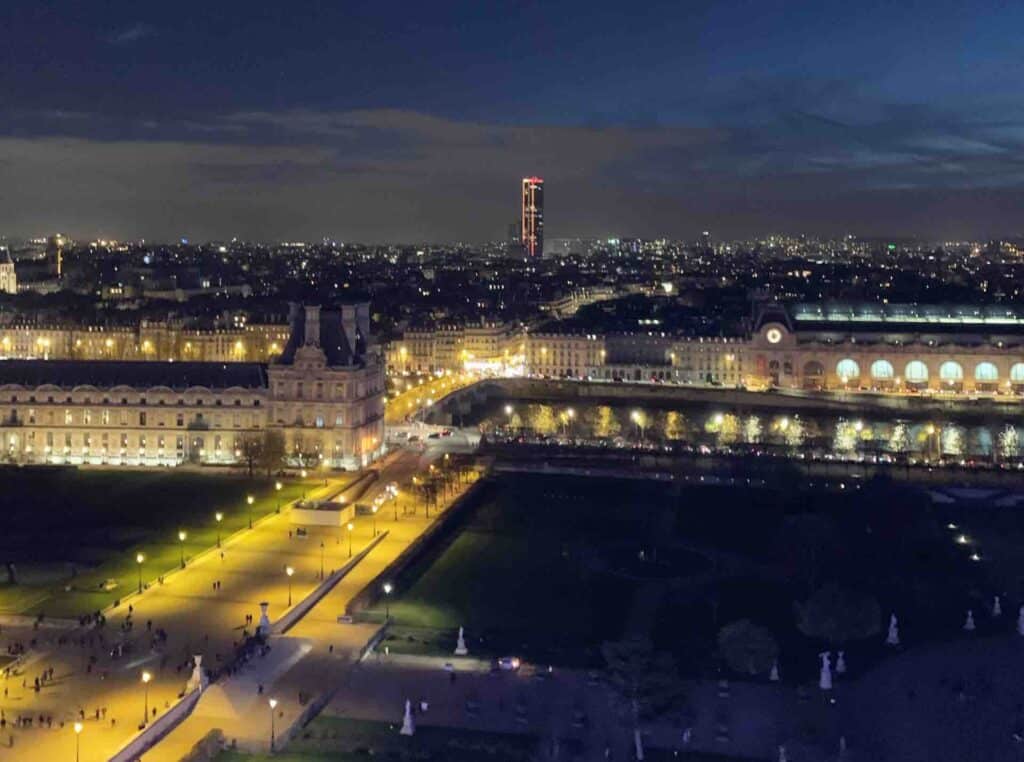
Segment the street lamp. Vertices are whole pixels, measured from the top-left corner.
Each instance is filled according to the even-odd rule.
[[[249,528],[252,529],[253,528],[252,507],[254,500],[254,496],[248,494],[246,500],[248,507],[248,518]]]
[[[275,490],[278,494],[277,495],[276,512],[280,513],[281,504],[280,503],[280,494],[283,484],[278,480],[275,484]]]
[[[75,733],[76,743],[76,762],[79,762],[80,756],[80,735],[83,729],[83,724],[80,722],[74,722],[73,728]]]
[[[288,578],[288,606],[290,607],[292,604],[292,577],[295,571],[293,567],[287,566],[285,570]]]
[[[385,582],[383,586],[383,590],[385,594],[386,616],[386,621],[390,620],[389,602],[390,598],[389,597],[393,589],[393,585],[389,582]]]
[[[321,559],[320,576],[321,580],[325,579],[324,562],[325,545],[322,539],[320,545],[321,555]]]
[[[142,726],[146,726],[148,722],[149,711],[148,710],[148,685],[152,678],[152,675],[147,671],[143,671],[141,677],[142,682],[144,685],[144,713]]]
[[[349,552],[348,557],[351,558],[353,554],[352,545],[352,533],[354,529],[354,524],[350,521],[347,526],[348,531],[349,543]]]
[[[186,532],[182,530],[178,532],[178,537],[180,544],[180,562],[181,568],[185,568],[184,549],[184,542],[187,536]]]
[[[644,420],[642,411],[638,410],[634,410],[631,415],[631,418],[638,428],[640,433],[640,440],[643,441],[644,437]]]
[[[278,703],[276,699],[270,698],[268,702],[271,713],[271,728],[270,749],[273,754],[275,743],[275,722],[274,711]]]
[[[215,519],[217,523],[217,548],[221,547],[221,527],[220,525],[223,518],[223,513],[219,511],[215,513]]]
[[[373,537],[376,537],[377,533],[376,524],[376,515],[379,508],[379,504],[375,503],[372,507],[373,523]]]
[[[144,555],[141,552],[136,555],[136,560],[138,568],[138,591],[141,595],[142,589],[142,565],[145,559]]]

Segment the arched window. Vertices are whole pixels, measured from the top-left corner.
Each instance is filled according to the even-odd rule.
[[[992,362],[981,362],[976,366],[974,374],[976,381],[993,383],[998,381],[998,369]]]
[[[872,363],[871,368],[871,375],[873,379],[880,380],[891,380],[895,377],[894,367],[889,361],[880,359]]]
[[[809,361],[804,366],[803,372],[805,376],[823,376],[825,372],[824,367],[819,361]]]
[[[860,376],[860,372],[859,365],[852,359],[847,358],[838,362],[836,368],[837,375],[844,379],[857,378]]]
[[[940,380],[944,382],[957,382],[962,381],[964,376],[962,366],[958,363],[954,361],[946,361],[940,366],[939,373]]]
[[[904,374],[905,378],[908,383],[923,383],[927,382],[929,376],[928,369],[925,363],[919,360],[915,360],[907,363]]]
[[[1010,370],[1010,380],[1015,383],[1024,383],[1024,363],[1015,363]]]

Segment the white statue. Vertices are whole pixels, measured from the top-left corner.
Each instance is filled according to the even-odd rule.
[[[642,762],[645,759],[643,742],[640,730],[638,728],[634,730],[634,739],[636,759]]]
[[[831,654],[827,651],[819,653],[822,662],[820,671],[819,684],[819,688],[824,691],[832,690]]]
[[[838,651],[835,669],[836,674],[845,674],[847,670],[844,653],[844,651]]]
[[[259,604],[261,612],[256,634],[266,636],[270,634],[271,624],[268,615],[269,602],[262,602]]]
[[[993,603],[992,612],[993,617],[1000,617],[1002,614],[1001,600],[999,595],[995,595]]]
[[[464,656],[468,655],[468,650],[465,643],[464,636],[464,630],[462,626],[459,627],[457,645],[455,649],[454,654],[458,656]]]
[[[895,613],[891,614],[886,642],[887,645],[892,646],[896,646],[900,645],[898,622]]]
[[[208,679],[204,671],[201,666],[202,659],[202,655],[194,655],[194,668],[186,686],[186,692],[190,693],[197,690],[202,691],[208,686]]]
[[[400,735],[411,736],[415,734],[415,724],[413,718],[411,706],[411,701],[407,699],[405,703],[405,709],[402,726],[400,730]]]
[[[778,748],[778,762],[788,762],[788,758],[785,746],[780,745]]]
[[[963,626],[963,631],[971,632],[975,630],[975,623],[972,610],[968,610],[965,622]]]
[[[780,678],[778,663],[777,661],[774,661],[770,671],[769,680],[772,682],[779,682]]]
[[[847,750],[847,742],[845,736],[841,736],[839,740],[839,760],[846,760]]]

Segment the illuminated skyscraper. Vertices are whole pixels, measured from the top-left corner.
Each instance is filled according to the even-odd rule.
[[[539,177],[528,177],[522,179],[522,203],[521,228],[522,244],[527,257],[539,256],[543,254],[544,201],[544,180]]]
[[[68,240],[60,234],[46,238],[46,255],[47,267],[49,274],[61,278],[63,269],[63,259],[64,247]]]

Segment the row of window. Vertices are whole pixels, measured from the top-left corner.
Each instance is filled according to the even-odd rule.
[[[320,381],[311,383],[307,386],[305,381],[294,381],[294,399],[307,399],[306,393],[308,389],[310,399],[320,400],[324,399],[325,383]],[[334,385],[334,399],[346,399],[348,391],[348,384],[339,383]],[[278,381],[275,387],[276,397],[283,399],[289,398],[287,391],[289,383],[284,381]],[[364,383],[358,383],[356,390],[356,398],[365,397],[367,388]],[[375,383],[370,385],[370,394],[376,393],[382,389]]]
[[[67,395],[63,400],[57,400],[54,395],[48,395],[44,401],[51,404],[61,402],[67,404],[117,404],[116,401],[112,403],[110,398],[105,396],[99,403],[93,403],[92,397],[85,397],[76,402],[71,395]],[[38,403],[37,397],[35,394],[24,397],[17,394],[11,394],[10,399],[12,403],[20,402]],[[147,397],[141,397],[137,400],[131,402],[128,397],[123,397],[119,399],[121,405],[147,405]],[[188,403],[182,398],[178,398],[176,406],[204,406],[204,400],[200,397]],[[213,406],[224,406],[224,400],[216,397],[213,402]],[[235,398],[232,403],[236,407],[242,406],[244,401],[240,398]],[[154,403],[162,407],[167,404],[166,399],[160,398]],[[259,407],[261,403],[259,398],[252,400],[252,407]]]
[[[137,420],[139,426],[147,426],[152,418],[153,425],[162,426],[167,425],[168,417],[160,414],[153,415],[148,411],[139,411],[130,416],[128,411],[120,410],[118,415],[113,415],[111,410],[100,410],[96,416],[91,409],[79,410],[65,409],[62,416],[64,425],[110,425],[116,416],[118,425],[124,426],[129,425],[129,418]],[[32,408],[22,411],[12,407],[9,418],[10,422],[26,422],[31,425],[38,424],[53,425],[57,422],[54,410],[45,410],[41,416]],[[235,413],[231,418],[234,428],[248,427],[252,425],[258,426],[260,418],[251,414]],[[219,415],[215,415],[208,421],[201,412],[189,421],[189,425],[196,424],[203,426],[211,422],[214,427],[220,428],[223,418]],[[186,426],[186,418],[184,413],[177,413],[174,418],[174,425],[180,427]]]

